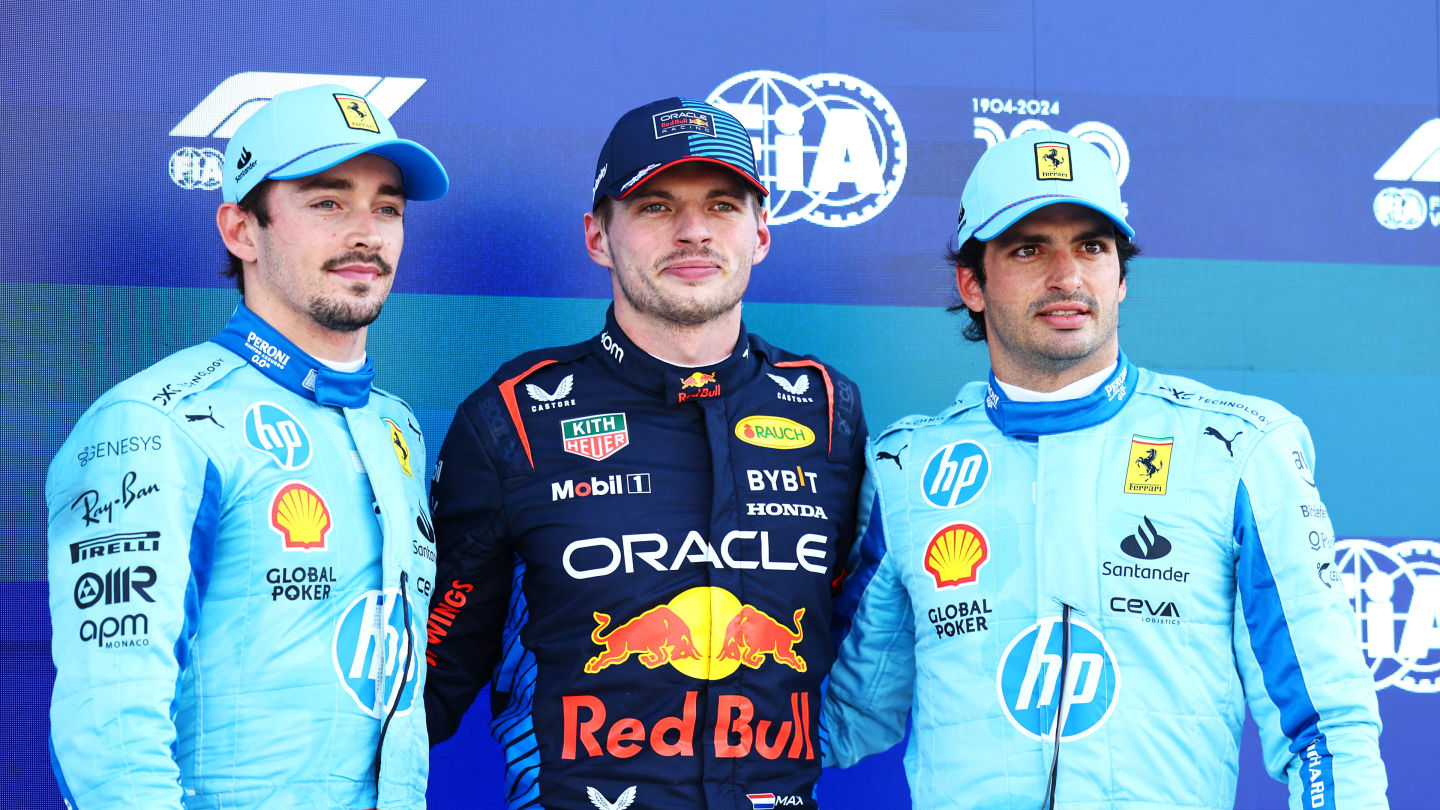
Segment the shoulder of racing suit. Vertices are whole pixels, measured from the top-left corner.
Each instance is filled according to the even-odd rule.
[[[1279,425],[1297,421],[1298,417],[1276,402],[1264,398],[1213,388],[1189,378],[1176,375],[1163,374],[1140,368],[1136,396],[1161,399],[1173,407],[1198,411],[1217,416],[1228,417],[1258,430],[1268,431]]]

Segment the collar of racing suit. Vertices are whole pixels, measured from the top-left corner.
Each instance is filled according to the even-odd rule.
[[[726,392],[743,384],[756,374],[761,361],[750,349],[750,341],[745,326],[741,324],[735,347],[730,356],[718,363],[709,366],[689,367],[672,365],[643,351],[626,336],[616,321],[613,303],[607,312],[605,329],[591,341],[593,351],[620,379],[637,388],[661,395],[672,404],[725,396]]]
[[[368,357],[361,368],[354,372],[341,372],[327,366],[306,353],[241,303],[226,326],[212,341],[242,357],[261,373],[288,390],[322,405],[358,408],[367,405],[375,372],[373,363]]]
[[[1034,441],[1038,436],[1062,433],[1084,429],[1107,421],[1116,415],[1133,395],[1138,375],[1137,369],[1121,351],[1114,371],[1100,386],[1086,396],[1070,400],[1030,402],[1015,401],[1006,396],[991,370],[985,404],[986,412],[991,421],[1005,436]]]

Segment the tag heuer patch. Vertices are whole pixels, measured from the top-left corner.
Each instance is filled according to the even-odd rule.
[[[630,444],[625,413],[611,413],[567,419],[560,422],[564,451],[598,461],[609,457]]]

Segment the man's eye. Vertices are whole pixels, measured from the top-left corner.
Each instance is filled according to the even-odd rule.
[[[1017,256],[1028,257],[1037,255],[1038,251],[1037,247],[1033,245],[1023,245],[1016,249],[1015,253]]]
[[[739,209],[735,204],[730,202],[721,201],[716,204],[717,209],[724,211],[734,211]]]
[[[380,209],[382,213],[391,216],[401,216],[402,212],[397,206],[384,206]]]
[[[333,209],[337,207],[337,203],[333,200],[327,200],[322,200],[315,203],[315,207],[329,209]]]
[[[1082,245],[1082,248],[1085,252],[1093,254],[1103,254],[1106,250],[1106,244],[1097,240],[1087,242]]]

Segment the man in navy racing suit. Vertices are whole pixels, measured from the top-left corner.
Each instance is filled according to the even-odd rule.
[[[424,491],[425,445],[406,403],[372,386],[375,369],[365,353],[365,336],[389,292],[401,250],[406,202],[440,198],[450,185],[442,165],[424,146],[398,138],[383,114],[344,86],[322,85],[278,94],[239,127],[227,146],[218,223],[244,303],[214,340],[182,350],[109,390],[86,411],[50,466],[46,489],[55,683],[51,712],[52,763],[67,806],[80,809],[424,808],[428,752],[423,709],[423,616],[433,575],[433,536]]]
[[[1313,447],[1304,423],[1275,403],[1140,369],[1119,350],[1117,320],[1128,261],[1136,252],[1109,160],[1097,147],[1059,132],[1038,130],[996,144],[979,160],[964,189],[954,261],[970,339],[989,341],[990,381],[970,383],[940,416],[902,419],[872,440],[868,462],[875,503],[841,613],[853,620],[828,686],[829,764],[849,765],[900,740],[909,717],[912,729],[904,761],[917,808],[1228,808],[1233,805],[1241,727],[1247,703],[1260,732],[1268,772],[1289,784],[1292,808],[1384,808],[1386,779],[1378,750],[1379,722],[1373,684],[1358,649],[1354,620],[1334,568],[1332,526],[1315,486]]]
[[[602,150],[585,235],[589,255],[611,272],[615,298],[600,334],[580,344],[530,352],[504,365],[460,407],[443,445],[431,489],[440,557],[429,625],[430,670],[425,697],[432,742],[447,740],[487,681],[491,687],[492,731],[507,755],[506,800],[510,808],[695,808],[812,807],[820,768],[819,689],[833,658],[831,605],[854,534],[866,432],[855,386],[829,365],[773,347],[743,328],[740,305],[751,267],[768,253],[769,233],[749,135],[733,116],[694,99],[669,98],[635,109],[619,120]]]

